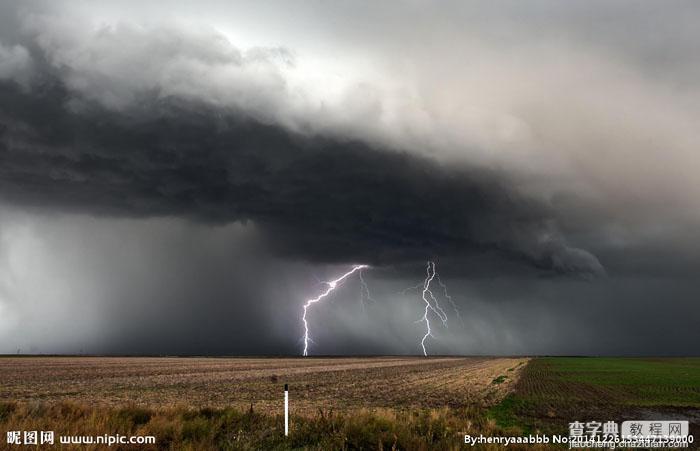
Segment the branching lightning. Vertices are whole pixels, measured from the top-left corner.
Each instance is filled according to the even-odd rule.
[[[449,302],[459,320],[463,323],[459,309],[450,295],[446,285],[441,279],[436,270],[436,265],[434,261],[427,261],[426,276],[423,282],[403,290],[403,295],[413,290],[420,290],[422,299],[425,305],[423,316],[415,322],[425,324],[425,333],[420,341],[421,346],[424,356],[428,356],[426,345],[428,337],[434,337],[431,327],[431,318],[432,314],[438,317],[446,329],[448,325],[448,315],[442,307],[432,287],[436,282],[442,290],[439,294]],[[360,302],[364,312],[366,301],[373,301],[368,286],[363,276],[363,270],[370,267],[366,265],[355,265],[348,271],[336,279],[320,283],[326,286],[325,290],[315,298],[309,299],[304,303],[302,319],[304,327],[304,340],[303,356],[308,356],[309,343],[313,341],[310,336],[307,315],[309,308],[314,304],[319,302],[330,295],[341,283],[354,274],[358,273],[360,288]]]
[[[406,295],[409,291],[421,289],[424,285],[424,282],[420,282],[414,286],[408,287],[400,291],[399,293],[403,295]]]
[[[451,305],[454,311],[462,326],[465,326],[459,309],[455,303],[452,298],[448,293],[447,287],[441,280],[439,274],[436,273],[437,283],[442,287],[444,296],[448,301]]]
[[[421,341],[421,345],[424,355],[427,356],[427,352],[425,346],[425,341],[428,337],[432,335],[428,313],[429,309],[435,310],[430,303],[426,297],[426,293],[430,291],[430,284],[435,276],[434,271],[434,264],[431,262],[429,262],[427,268],[427,276],[424,282],[423,287],[422,294],[422,298],[425,303],[425,307],[424,314],[420,321],[424,321],[426,325],[426,332]],[[431,273],[431,268],[433,272]]]
[[[361,289],[360,294],[360,302],[362,307],[363,313],[366,308],[366,301],[375,302],[370,293],[369,288],[363,277],[363,272],[361,269],[358,274]]]
[[[453,308],[457,316],[463,324],[459,310],[447,290],[446,286],[441,280],[436,270],[436,264],[432,261],[428,261],[426,271],[426,277],[423,283],[404,289],[402,293],[407,293],[408,291],[421,289],[421,297],[425,305],[424,315],[420,319],[415,322],[420,323],[425,323],[426,331],[420,342],[424,356],[428,356],[425,344],[428,337],[434,337],[432,334],[429,311],[431,311],[442,321],[443,326],[447,328],[447,323],[448,317],[446,313],[439,303],[438,299],[434,294],[431,288],[431,284],[436,281],[443,290],[443,294]]]
[[[327,285],[326,290],[317,297],[307,300],[303,307],[303,313],[302,318],[304,326],[304,343],[303,356],[308,356],[308,345],[311,340],[309,334],[309,329],[306,315],[310,306],[320,301],[326,297],[342,282],[354,273],[359,271],[362,290],[362,292],[367,294],[367,298],[370,299],[369,295],[369,291],[366,284],[362,278],[362,270],[368,268],[368,265],[356,265],[351,270],[334,280],[323,283]]]

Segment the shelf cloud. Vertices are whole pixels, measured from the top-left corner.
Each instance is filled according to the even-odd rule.
[[[74,223],[78,230],[102,227],[128,223],[135,236],[152,236],[153,228],[177,227],[181,234],[202,237],[203,231],[242,227],[254,234],[255,250],[246,249],[245,258],[261,258],[268,265],[315,268],[356,263],[372,264],[391,284],[419,277],[425,259],[439,259],[447,273],[469,290],[467,281],[500,278],[528,285],[509,292],[484,288],[479,293],[487,312],[485,292],[508,303],[522,291],[530,294],[512,313],[559,298],[577,297],[582,286],[597,294],[591,305],[628,305],[643,285],[666,287],[667,280],[677,280],[676,298],[684,303],[700,288],[691,276],[700,258],[700,180],[697,176],[700,109],[697,9],[693,2],[677,2],[677,9],[621,3],[535,1],[526,6],[519,3],[447,2],[439,9],[408,0],[400,6],[367,2],[300,5],[291,18],[284,3],[218,2],[172,4],[128,1],[121,7],[83,2],[0,3],[0,199],[7,217],[0,225],[6,237],[33,222],[50,228],[49,216]],[[0,307],[17,306],[17,282],[0,282]],[[267,293],[254,309],[258,317],[267,318],[265,305],[288,304]],[[6,238],[0,249],[7,267],[17,238]],[[154,289],[150,299],[164,312],[168,297]],[[221,247],[235,247],[245,240],[222,234]],[[669,18],[651,31],[649,13]],[[180,249],[178,258],[206,258]],[[226,291],[206,286],[213,300]],[[160,243],[152,251],[160,254],[170,246]],[[386,336],[376,342],[399,343]],[[282,327],[280,338],[293,333]]]

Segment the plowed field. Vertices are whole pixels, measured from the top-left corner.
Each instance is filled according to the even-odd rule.
[[[251,408],[264,412],[279,412],[284,382],[290,385],[291,406],[296,414],[316,413],[318,409],[344,411],[367,407],[416,408],[460,407],[470,405],[489,405],[499,401],[516,380],[527,358],[414,358],[392,357],[358,358],[126,358],[101,357],[0,357],[0,401],[58,402],[65,401],[112,406],[135,404],[151,408],[178,406]],[[500,376],[506,376],[502,382],[493,382]]]

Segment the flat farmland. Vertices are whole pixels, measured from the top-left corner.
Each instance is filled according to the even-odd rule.
[[[516,425],[527,430],[546,430],[563,433],[567,431],[567,424],[572,421],[645,420],[675,419],[689,421],[691,432],[697,434],[700,429],[700,358],[646,358],[559,357],[533,359],[523,370],[512,390],[491,412],[501,426]]]
[[[338,358],[173,358],[127,357],[2,357],[0,361],[0,401],[56,403],[69,402],[108,407],[135,405],[150,408],[168,408],[172,407],[253,409],[263,413],[280,413],[283,385],[289,383],[291,404],[295,415],[316,414],[320,409],[347,412],[363,408],[436,408],[485,407],[499,402],[517,380],[528,358],[426,358],[404,357]]]
[[[97,437],[106,434],[156,436],[156,444],[142,448],[163,450],[354,449],[458,450],[464,448],[464,435],[515,436],[534,433],[567,434],[569,422],[678,419],[690,421],[691,433],[697,434],[700,415],[700,358],[491,358],[473,357],[225,358],[75,357],[7,357],[0,357],[0,432],[46,430]],[[290,435],[285,438],[282,410],[283,384],[290,384]],[[512,445],[508,449],[552,449],[552,445]],[[492,444],[481,449],[502,449],[502,445]],[[103,449],[98,446],[65,449]]]

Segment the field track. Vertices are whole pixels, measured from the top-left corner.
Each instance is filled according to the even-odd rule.
[[[489,405],[501,399],[516,380],[527,358],[431,358],[401,357],[339,358],[185,358],[113,357],[1,357],[0,362],[0,401],[39,402],[49,403],[66,401],[111,406],[134,404],[153,408],[179,406],[253,408],[257,411],[275,412],[279,410],[283,384],[289,382],[293,409],[297,414],[315,413],[319,410],[351,411],[362,408],[459,407],[469,405]],[[506,376],[501,384],[493,381],[500,376]]]

